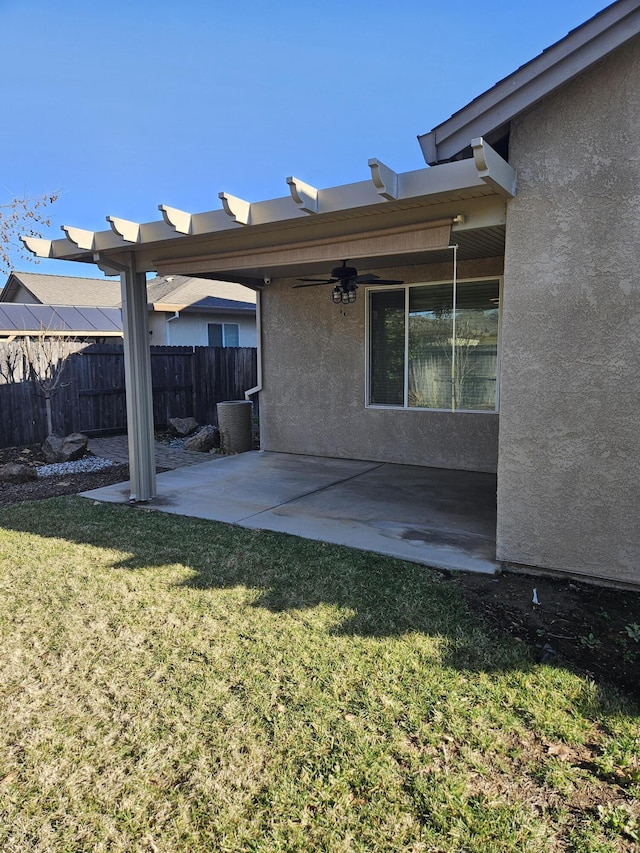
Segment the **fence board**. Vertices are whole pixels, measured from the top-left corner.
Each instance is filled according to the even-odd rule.
[[[201,424],[217,422],[216,402],[244,398],[244,391],[257,385],[257,361],[255,348],[165,347],[151,347],[151,361],[154,420],[156,427],[163,427],[170,417],[194,416]],[[90,434],[126,431],[126,404],[123,347],[116,345],[85,345],[60,341],[59,357],[65,360],[64,385],[52,400],[53,429],[61,435],[76,431]],[[0,341],[0,447],[42,442],[47,434],[45,401],[21,360],[17,363],[12,380],[2,375],[2,366],[20,345]],[[257,414],[257,399],[253,405]]]

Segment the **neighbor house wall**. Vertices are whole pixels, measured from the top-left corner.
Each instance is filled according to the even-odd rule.
[[[263,450],[492,472],[496,470],[498,419],[497,413],[469,413],[369,408],[365,408],[365,288],[360,288],[356,304],[344,306],[331,303],[331,287],[293,288],[295,280],[280,280],[269,285],[262,294],[263,388],[260,398]],[[452,277],[452,264],[446,263],[375,271],[381,276],[404,280],[408,283],[446,280]],[[489,277],[502,275],[502,257],[460,264],[459,278]]]
[[[208,346],[208,323],[233,323],[239,325],[239,347],[256,347],[256,330],[255,315],[249,315],[185,313],[181,313],[178,319],[169,319],[175,316],[171,313],[157,312],[150,312],[149,322],[152,344],[157,345],[188,346]]]
[[[510,161],[517,170],[517,195],[508,208],[503,305],[497,555],[501,560],[625,581],[640,582],[640,432],[637,413],[640,394],[640,114],[640,42],[637,38],[511,124]]]
[[[15,303],[28,304],[37,304],[38,301],[23,285],[19,284],[11,301]]]

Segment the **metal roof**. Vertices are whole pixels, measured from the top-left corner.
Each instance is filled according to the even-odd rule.
[[[122,336],[121,312],[119,308],[90,306],[80,307],[16,303],[1,303],[0,308],[0,336],[23,335],[27,333],[31,335],[63,335],[89,337]]]

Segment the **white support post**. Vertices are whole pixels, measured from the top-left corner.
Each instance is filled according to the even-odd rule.
[[[153,408],[146,280],[145,274],[136,272],[135,259],[131,254],[128,264],[123,267],[120,273],[124,338],[124,347],[130,478],[130,500],[137,502],[150,500],[156,496]]]

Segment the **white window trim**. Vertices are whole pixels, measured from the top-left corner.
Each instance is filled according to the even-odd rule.
[[[459,415],[478,414],[493,416],[500,414],[500,382],[502,347],[503,285],[504,275],[485,275],[471,278],[456,278],[457,285],[492,280],[498,281],[499,289],[498,340],[496,375],[496,401],[494,410],[480,409],[463,409],[412,407],[408,406],[408,372],[409,368],[408,349],[409,341],[408,330],[405,330],[404,379],[404,402],[402,406],[390,404],[370,404],[370,362],[371,358],[370,321],[370,291],[405,290],[405,317],[408,313],[410,287],[452,284],[452,277],[431,281],[406,282],[401,285],[376,286],[365,286],[365,359],[364,405],[366,409],[379,410],[390,410],[406,412],[421,412],[446,413]]]
[[[240,324],[232,322],[228,323],[223,321],[207,321],[207,342],[209,339],[209,327],[213,325],[214,326],[221,326],[222,340],[222,347],[224,348],[228,346],[226,342],[226,326],[235,326],[238,331],[238,348],[240,345]]]

